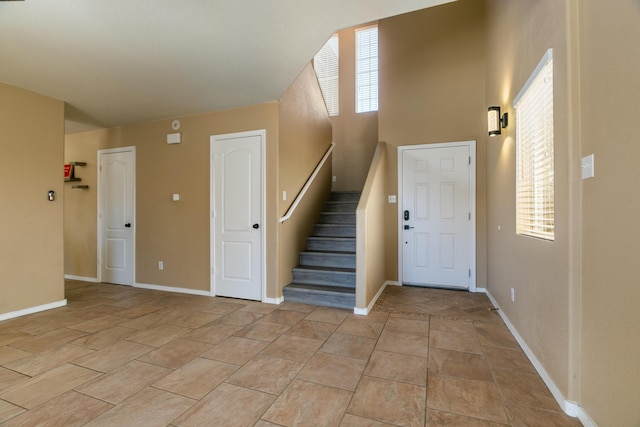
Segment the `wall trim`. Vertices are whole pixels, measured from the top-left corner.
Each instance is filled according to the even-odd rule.
[[[492,303],[497,309],[498,313],[538,373],[564,412],[571,417],[578,417],[585,426],[596,426],[581,407],[578,403],[567,400],[548,374],[533,352],[524,341],[490,292],[484,288],[479,288],[475,291],[485,293]],[[580,419],[581,414],[593,424],[585,423],[581,417]]]
[[[597,427],[597,425],[593,419],[589,416],[583,408],[576,404],[577,408],[577,417],[583,425],[585,427]]]
[[[400,286],[399,282],[395,281],[385,281],[376,294],[369,305],[365,308],[354,307],[354,314],[359,315],[367,316],[373,308],[374,305],[384,290],[386,289],[387,285]]]
[[[70,280],[80,281],[94,283],[99,283],[99,281],[97,278],[80,276],[72,275],[65,274],[64,277],[65,279]]]
[[[62,307],[67,305],[67,299],[62,300],[28,308],[11,312],[0,314],[0,321],[2,321],[31,314],[56,308]]]
[[[212,296],[212,294],[208,291],[190,289],[186,288],[167,286],[150,284],[140,283],[135,282],[134,285],[135,288],[139,288],[153,290],[186,294],[204,296]]]
[[[273,304],[278,305],[284,302],[284,296],[283,296],[276,298],[272,298],[264,297],[262,302],[268,304]]]

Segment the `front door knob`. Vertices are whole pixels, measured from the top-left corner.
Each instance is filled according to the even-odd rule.
[[[131,223],[127,223],[124,225],[126,228],[130,228],[131,227]]]
[[[259,224],[255,223],[257,224],[253,224],[253,229],[257,229],[259,228]]]

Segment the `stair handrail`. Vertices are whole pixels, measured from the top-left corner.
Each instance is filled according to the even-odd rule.
[[[285,214],[285,215],[280,218],[278,222],[282,223],[289,219],[293,214],[299,204],[321,169],[328,158],[331,154],[335,146],[335,142],[331,142],[329,147],[320,161],[312,173],[307,180],[305,184],[298,194],[296,198]]]

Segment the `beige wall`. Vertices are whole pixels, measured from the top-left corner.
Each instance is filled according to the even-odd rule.
[[[116,128],[71,135],[67,137],[67,160],[84,160],[84,156],[91,155],[86,161],[90,164],[98,158],[95,150],[128,146],[136,146],[136,282],[140,283],[209,291],[210,281],[209,211],[210,195],[210,136],[266,128],[266,160],[269,165],[277,165],[278,127],[278,103],[260,105],[178,118],[181,122],[182,144],[172,145],[166,144],[166,134],[173,132],[171,125],[172,119],[134,124]],[[71,226],[72,219],[67,217],[65,231],[68,249],[65,255],[68,260],[66,274],[95,277],[95,252],[83,251],[83,245],[91,245],[96,241],[95,209],[82,210],[79,205],[96,205],[96,187],[89,190],[71,194],[76,203],[70,199],[65,214],[77,213],[77,225]],[[269,244],[276,241],[277,193],[277,177],[275,168],[268,168],[266,182],[267,293],[270,298],[276,294],[276,252],[269,249]],[[172,202],[172,193],[180,193],[180,202]],[[157,270],[158,260],[164,261],[164,270]],[[78,170],[85,175],[90,183],[87,171]]]
[[[356,275],[356,308],[363,310],[368,308],[374,298],[386,281],[385,260],[387,256],[394,256],[386,252],[385,234],[378,231],[385,226],[386,197],[385,184],[387,167],[386,162],[386,146],[385,142],[379,142],[377,146],[356,212],[357,224],[357,247],[356,254],[357,258]]]
[[[63,264],[63,222],[64,186],[62,170],[63,159],[64,111],[63,102],[0,83],[0,272],[0,315],[41,305],[62,301],[64,297]],[[47,196],[49,189],[56,192],[56,201],[49,202]]]
[[[279,102],[278,112],[279,134],[278,164],[271,167],[277,168],[279,186],[278,218],[285,214],[331,144],[331,125],[312,65],[308,65],[287,90]],[[306,237],[311,234],[313,226],[324,203],[328,197],[331,187],[331,158],[329,158],[294,213],[291,218],[282,224],[278,223],[278,284],[277,295],[281,297],[281,288],[291,281],[293,267],[299,265],[299,252],[306,248]],[[287,201],[283,200],[282,191],[287,191]]]
[[[571,400],[578,398],[570,380],[578,372],[570,372],[577,366],[570,362],[570,333],[574,333],[570,308],[570,294],[574,285],[570,265],[579,261],[570,250],[579,239],[579,230],[572,229],[570,196],[575,188],[577,169],[570,167],[578,160],[571,128],[570,104],[572,97],[570,55],[567,44],[569,39],[569,20],[566,1],[548,0],[533,2],[526,0],[488,0],[487,5],[488,28],[487,61],[487,100],[489,105],[500,105],[510,113],[510,124],[501,136],[490,139],[487,146],[487,203],[488,289],[563,395]],[[515,134],[517,118],[514,113],[512,102],[549,47],[554,49],[554,87],[555,235],[554,242],[515,235]],[[510,300],[510,287],[515,289],[515,303]]]
[[[364,184],[378,139],[378,112],[355,113],[355,31],[357,27],[344,30],[338,32],[339,40],[339,89],[340,93],[339,106],[339,115],[331,117],[331,123],[333,127],[333,140],[336,144],[333,159],[333,174],[337,178],[332,187],[334,191],[361,191]]]
[[[639,117],[640,77],[640,2],[633,0],[621,0],[610,2],[588,0],[579,2],[581,46],[581,121],[582,155],[595,154],[595,178],[583,181],[583,279],[582,348],[582,406],[599,426],[640,426],[640,331],[640,228],[638,224],[640,169],[637,164],[640,157],[640,122]]]
[[[102,140],[108,136],[108,132],[92,132],[88,134],[82,133],[65,136],[65,163],[77,161],[87,162],[85,167],[75,167],[75,176],[81,178],[80,185],[89,185],[88,189],[73,189],[71,183],[65,184],[64,191],[64,268],[65,274],[71,274],[79,278],[90,279],[97,279],[97,153],[98,147],[107,146],[107,141]]]
[[[477,140],[477,287],[486,287],[485,175],[486,127],[484,15],[483,1],[461,0],[456,2],[409,14],[383,20],[379,24],[380,81],[379,140],[387,142],[388,168],[386,187],[387,194],[397,194],[397,146],[472,140]],[[388,280],[398,280],[397,252],[397,204],[388,204],[386,234],[387,262],[386,270]]]

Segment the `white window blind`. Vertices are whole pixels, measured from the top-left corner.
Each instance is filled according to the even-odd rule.
[[[356,113],[360,113],[378,110],[378,28],[375,26],[361,29],[356,31]]]
[[[314,67],[327,108],[328,112],[330,116],[335,116],[339,114],[339,40],[338,35],[333,35],[325,44],[318,53],[314,56]]]
[[[554,241],[554,134],[553,111],[553,61],[552,50],[549,49],[538,65],[536,69],[514,101],[516,116],[516,168],[517,172],[516,183],[516,232],[519,234]]]

